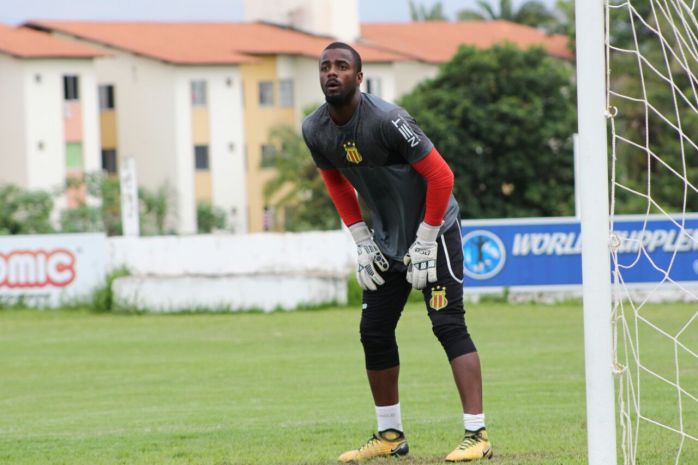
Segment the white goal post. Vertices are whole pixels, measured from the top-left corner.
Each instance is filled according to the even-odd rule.
[[[588,446],[588,465],[617,465],[616,446],[615,407],[614,397],[612,329],[611,270],[609,244],[609,219],[606,117],[605,4],[604,0],[576,0],[576,39],[579,145],[579,182],[581,209],[582,259],[585,357]]]
[[[582,258],[588,449],[588,465],[614,465],[622,459],[624,465],[671,463],[678,465],[698,464],[698,214],[698,0],[576,0],[578,114],[579,128],[577,185],[581,207]],[[635,230],[629,231],[622,223],[632,216]]]

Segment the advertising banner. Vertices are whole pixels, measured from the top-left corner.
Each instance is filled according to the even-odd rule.
[[[0,236],[0,302],[16,302],[19,298],[30,305],[55,306],[88,298],[93,291],[105,283],[107,250],[106,238],[105,234],[53,234],[49,235],[34,235]]]
[[[503,289],[526,290],[581,289],[582,280],[580,223],[576,217],[462,221],[461,226],[464,257],[464,287],[466,291],[474,291]],[[671,280],[683,282],[698,282],[698,215],[693,214],[685,216],[683,232],[679,226],[683,220],[677,217],[673,221],[665,216],[615,216],[614,228],[618,262],[624,282],[635,285],[655,285],[662,280],[666,272]]]

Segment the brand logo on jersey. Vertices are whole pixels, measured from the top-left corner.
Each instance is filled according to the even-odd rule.
[[[406,141],[410,144],[410,147],[415,147],[420,143],[420,139],[412,130],[409,126],[402,118],[398,117],[397,119],[390,121],[398,130],[402,135]]]
[[[357,148],[355,142],[350,141],[343,144],[343,147],[346,153],[346,160],[351,163],[358,164],[362,161],[362,157]]]
[[[439,286],[435,286],[437,287],[432,288],[431,297],[429,303],[430,307],[436,311],[440,310],[444,308],[448,305],[448,301],[446,297],[446,288]]]

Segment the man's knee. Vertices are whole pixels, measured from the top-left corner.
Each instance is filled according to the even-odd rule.
[[[433,324],[432,329],[434,334],[438,339],[443,347],[450,361],[459,356],[476,351],[475,345],[462,318],[436,318],[432,318]]]
[[[391,368],[399,365],[399,361],[398,348],[395,336],[395,329],[379,325],[366,324],[363,320],[360,327],[361,342],[364,349],[366,368],[370,370],[379,370]]]

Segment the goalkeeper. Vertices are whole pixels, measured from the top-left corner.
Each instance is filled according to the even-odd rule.
[[[412,287],[422,291],[434,332],[446,352],[463,407],[465,435],[460,444],[446,457],[447,462],[469,461],[492,457],[492,449],[485,430],[479,356],[465,324],[462,295],[463,259],[457,204],[452,194],[453,174],[437,150],[408,113],[401,108],[358,90],[363,79],[360,56],[351,46],[335,41],[321,53],[319,67],[320,83],[326,102],[304,120],[303,136],[339,214],[349,229],[357,247],[358,260],[357,279],[364,291],[360,329],[369,384],[374,400],[379,431],[360,448],[343,453],[339,458],[339,462],[357,462],[374,457],[407,455],[408,447],[402,424],[398,390],[399,358],[395,334],[396,326]],[[355,189],[372,213],[372,232],[363,220]]]

